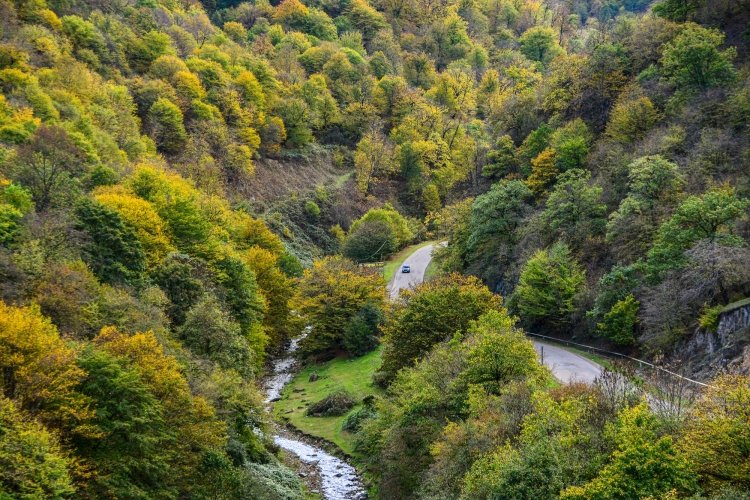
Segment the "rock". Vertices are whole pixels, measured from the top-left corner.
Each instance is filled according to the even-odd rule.
[[[335,477],[339,478],[337,477],[341,477],[344,475],[341,473],[337,473],[336,472]]]
[[[304,478],[307,477],[307,474],[302,472],[299,472],[298,475],[300,478]]]
[[[309,377],[308,381],[310,382],[314,382],[318,380],[319,378],[319,376],[317,372],[312,372]]]
[[[279,397],[275,397],[268,401],[271,403],[273,403],[281,400],[281,398]]]

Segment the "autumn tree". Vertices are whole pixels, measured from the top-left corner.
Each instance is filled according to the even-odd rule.
[[[9,497],[31,497],[62,498],[74,494],[76,489],[71,474],[73,467],[70,457],[66,456],[56,434],[50,431],[36,421],[25,417],[10,399],[0,395],[0,492]]]
[[[306,325],[310,325],[310,331],[300,345],[306,355],[329,355],[337,349],[343,348],[344,334],[355,316],[366,306],[370,304],[382,308],[385,300],[385,286],[380,276],[341,257],[327,257],[314,263],[311,269],[306,269],[300,281],[293,307],[298,310]]]
[[[718,491],[723,486],[733,486],[744,489],[750,484],[748,456],[743,450],[744,443],[750,439],[748,421],[747,407],[750,395],[747,378],[740,375],[723,375],[711,382],[693,408],[687,422],[684,437],[678,442],[679,446],[694,462],[703,484],[710,491]]]
[[[386,138],[381,135],[374,133],[367,133],[360,141],[354,154],[355,171],[357,186],[362,193],[367,194],[373,181],[390,174],[394,168],[394,156],[393,149]]]

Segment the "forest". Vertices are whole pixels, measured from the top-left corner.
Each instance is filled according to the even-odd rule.
[[[750,499],[750,0],[0,0],[0,499],[74,498],[171,499],[337,499],[300,459],[278,442],[279,432],[326,449],[355,467],[363,499]],[[603,371],[593,383],[564,383],[540,361],[529,333],[648,361],[676,375],[662,379],[625,363],[594,358]],[[435,248],[424,280],[398,294],[390,289],[402,262],[425,244]],[[278,398],[267,396],[268,380],[287,353],[300,371]]]

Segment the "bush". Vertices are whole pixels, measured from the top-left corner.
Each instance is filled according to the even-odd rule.
[[[699,318],[699,323],[701,328],[709,332],[716,332],[719,325],[719,318],[724,306],[719,305],[712,307],[704,306],[704,307]]]
[[[345,418],[341,428],[345,431],[355,433],[360,429],[364,421],[375,417],[376,413],[375,409],[368,405],[366,405],[355,410]]]
[[[310,405],[306,411],[306,416],[338,416],[343,415],[349,411],[355,404],[355,400],[352,395],[345,391],[337,391],[325,397],[321,400]]]

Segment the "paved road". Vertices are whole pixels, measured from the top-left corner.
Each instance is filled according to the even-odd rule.
[[[396,272],[392,281],[389,287],[389,292],[392,299],[397,298],[401,290],[415,285],[422,282],[428,265],[432,259],[432,252],[435,246],[434,244],[430,244],[419,249],[406,258],[403,265],[410,265],[411,269],[411,273],[401,273],[400,267]]]
[[[564,383],[579,382],[590,384],[601,374],[602,370],[601,366],[586,358],[560,347],[541,342],[533,341],[536,350],[544,365],[548,367],[556,378]]]
[[[576,382],[592,383],[602,372],[601,366],[584,357],[554,345],[534,341],[535,348],[541,359],[543,350],[543,362],[557,379],[565,383]],[[432,252],[435,246],[431,244],[416,250],[403,263],[411,266],[411,272],[406,274],[402,273],[398,269],[390,286],[390,295],[393,300],[398,297],[400,290],[416,285],[423,280],[425,271],[432,258]]]

